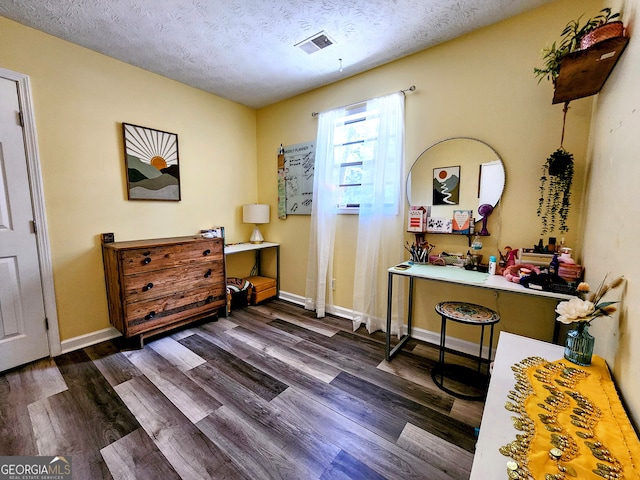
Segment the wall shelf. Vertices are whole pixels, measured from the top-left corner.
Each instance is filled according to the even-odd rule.
[[[628,43],[628,38],[623,36],[604,40],[586,49],[570,53],[562,61],[559,75],[556,80],[552,104],[562,103],[596,94],[600,91]]]

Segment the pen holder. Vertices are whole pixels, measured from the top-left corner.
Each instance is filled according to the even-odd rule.
[[[427,243],[421,245],[413,244],[408,250],[410,253],[410,262],[413,263],[424,264],[428,263],[429,259],[429,254],[435,246]]]

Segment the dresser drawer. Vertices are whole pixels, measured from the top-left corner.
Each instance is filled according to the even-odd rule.
[[[129,303],[143,301],[164,296],[174,292],[178,289],[183,290],[208,286],[218,283],[224,282],[224,261],[217,261],[183,266],[123,276],[124,302]]]
[[[185,265],[197,263],[205,263],[215,260],[223,260],[224,254],[220,242],[200,242],[196,245],[188,244],[182,244],[158,246],[125,250],[121,252],[121,258],[123,274],[128,275]]]
[[[180,292],[164,297],[146,301],[129,304],[125,307],[125,312],[128,335],[134,335],[147,330],[199,314],[209,310],[216,311],[220,307],[226,305],[226,287],[217,285],[211,288],[202,288]]]

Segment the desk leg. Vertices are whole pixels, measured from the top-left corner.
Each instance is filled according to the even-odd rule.
[[[393,279],[393,275],[390,271],[388,274],[387,310],[386,333],[386,343],[385,358],[388,362],[391,358],[391,329],[392,307],[392,301]]]
[[[255,260],[257,268],[256,267],[256,272],[257,276],[261,276],[261,253],[259,249],[258,248],[255,252]]]
[[[408,301],[407,324],[407,337],[411,337],[412,331],[413,304],[414,284],[414,277],[409,277],[409,290]]]
[[[393,273],[389,271],[388,278],[388,288],[387,311],[386,351],[385,357],[387,361],[391,360],[411,337],[412,325],[412,313],[413,291],[413,277],[409,277],[409,300],[407,322],[407,334],[401,337],[399,333],[399,341],[393,349],[391,349],[391,327],[392,307]],[[401,332],[402,326],[401,324],[398,331]]]

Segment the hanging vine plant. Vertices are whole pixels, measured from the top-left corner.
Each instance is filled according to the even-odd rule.
[[[560,147],[549,156],[543,166],[543,171],[540,181],[540,196],[538,204],[537,215],[541,217],[542,225],[542,234],[554,231],[557,223],[559,232],[564,233],[568,231],[567,222],[570,206],[571,189],[574,171],[573,154],[565,150],[563,146],[564,130],[569,102],[565,102],[564,110],[563,127]]]

